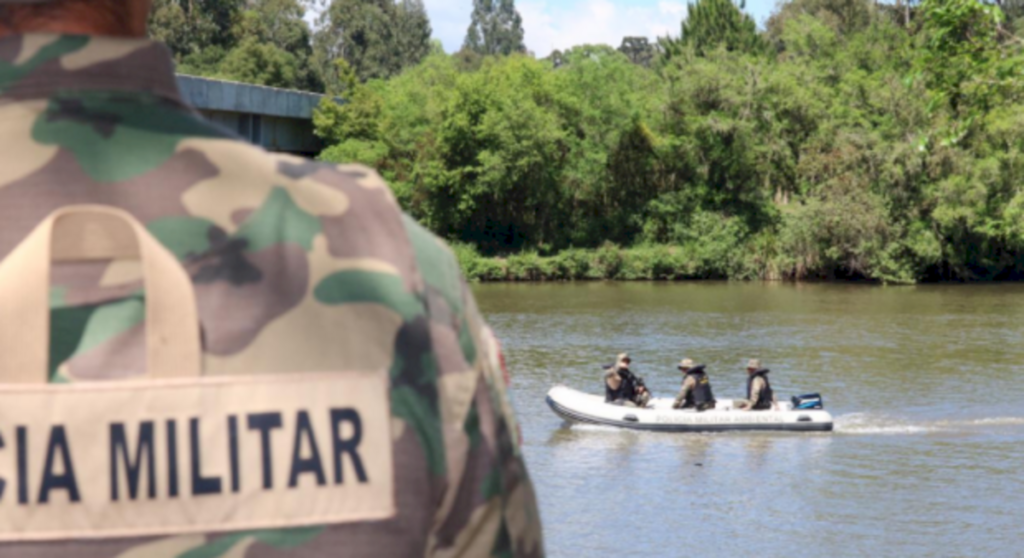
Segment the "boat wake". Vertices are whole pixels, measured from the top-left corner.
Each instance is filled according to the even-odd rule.
[[[567,423],[568,427],[575,431],[596,432],[611,432],[620,433],[624,431],[620,428],[611,426],[590,424],[574,423]]]
[[[883,414],[853,413],[836,417],[834,421],[834,431],[841,434],[862,435],[905,435],[950,432],[967,432],[987,427],[1014,426],[1024,426],[1024,417],[996,417],[956,420],[911,420],[904,417],[897,417]]]

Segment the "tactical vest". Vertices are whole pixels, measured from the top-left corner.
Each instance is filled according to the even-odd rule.
[[[715,402],[711,387],[710,382],[705,372],[699,372],[697,373],[688,373],[687,376],[692,378],[696,381],[694,386],[687,394],[683,408],[695,408],[702,409]]]
[[[622,380],[620,388],[620,396],[624,399],[632,401],[636,398],[637,392],[637,380],[635,375],[627,368],[621,368],[618,372]]]
[[[328,370],[244,376],[204,376],[199,319],[193,283],[181,264],[126,211],[102,206],[68,206],[51,214],[0,265],[0,471],[0,543],[32,541],[166,536],[208,532],[290,528],[386,519],[396,514],[387,370],[365,372]],[[135,257],[141,261],[146,297],[146,378],[50,385],[49,284],[51,261],[90,261]]]
[[[752,388],[753,382],[756,377],[761,377],[764,381],[764,387],[760,392],[756,401],[753,401],[752,408],[756,410],[763,410],[770,409],[774,400],[773,391],[767,376],[769,370],[764,369],[756,371],[754,374],[749,375],[747,385],[747,399],[752,400]]]

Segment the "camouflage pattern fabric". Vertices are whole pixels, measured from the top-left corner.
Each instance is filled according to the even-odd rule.
[[[341,369],[390,369],[397,517],[386,521],[279,530],[155,538],[0,544],[0,556],[74,556],[78,558],[186,558],[304,556],[542,556],[543,546],[535,496],[520,453],[517,426],[508,401],[496,340],[481,318],[448,247],[400,212],[389,189],[374,171],[360,166],[332,166],[265,152],[200,119],[179,97],[169,54],[163,46],[149,41],[50,35],[24,35],[0,39],[0,256],[6,255],[51,211],[66,204],[101,203],[128,210],[187,267],[196,287],[204,342],[205,375],[279,373]],[[144,305],[140,269],[128,262],[61,264],[53,269],[51,371],[53,383],[130,377],[145,370]]]

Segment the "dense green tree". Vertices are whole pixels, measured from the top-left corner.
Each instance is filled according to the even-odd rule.
[[[928,0],[910,6],[910,20],[881,13],[888,8],[854,0],[795,0],[780,6],[766,32],[774,49],[768,52],[733,37],[748,25],[722,26],[713,9],[698,10],[665,64],[648,69],[632,54],[603,45],[579,45],[539,62],[522,56],[494,57],[467,50],[451,57],[437,52],[395,78],[361,83],[353,68],[340,63],[334,70],[347,104],[325,101],[316,118],[317,132],[333,145],[322,156],[336,162],[360,161],[379,167],[405,209],[457,245],[457,251],[472,276],[487,278],[851,278],[893,282],[937,280],[1024,279],[1024,45],[1002,18],[1005,8],[970,0]],[[501,259],[481,260],[481,252]]]
[[[195,0],[187,2],[176,0],[156,0],[150,20],[150,35],[168,44],[183,73],[314,91],[324,90],[319,75],[311,65],[312,46],[310,28],[304,19],[306,6],[299,0]]]
[[[555,49],[545,60],[551,63],[552,67],[556,69],[561,67],[565,64],[565,60],[564,53],[560,50]]]
[[[155,0],[149,22],[150,36],[169,45],[176,59],[180,60],[187,55],[199,53],[211,47],[228,48],[231,44],[231,35],[230,30],[234,19],[241,9],[246,0]]]
[[[344,58],[362,81],[389,77],[400,73],[403,69],[416,64],[430,51],[430,25],[421,2],[417,0],[403,0],[397,5],[394,0],[332,0],[329,6],[321,13],[319,27],[315,37],[315,63],[328,88],[338,88],[340,79],[336,74],[334,61]]]
[[[470,25],[462,48],[483,55],[506,55],[526,51],[523,40],[524,36],[521,17],[514,5],[514,0],[473,0],[473,8]]]
[[[397,47],[399,60],[402,68],[406,68],[420,63],[434,48],[431,41],[432,29],[422,0],[400,0],[396,7],[395,24],[398,43]]]
[[[651,150],[662,142],[651,129],[658,123],[657,109],[664,104],[664,87],[649,69],[631,63],[625,55],[606,45],[581,45],[565,51],[563,68],[556,72],[558,89],[565,92],[565,102],[561,105],[569,152],[562,181],[571,210],[571,221],[576,223],[556,245],[592,246],[596,239],[624,243],[632,242],[645,217],[643,208],[662,185],[658,180],[656,153]],[[645,175],[633,176],[641,169],[649,169]]]
[[[318,66],[329,89],[337,88],[340,78],[334,73],[335,61],[344,58],[362,80],[392,76],[398,69],[394,31],[395,6],[392,0],[334,0],[321,15],[320,28],[316,34],[316,53]]]
[[[376,142],[381,138],[380,119],[382,108],[382,99],[373,84],[364,84],[360,82],[353,68],[343,59],[336,60],[338,75],[343,88],[338,92],[346,97],[342,104],[331,98],[325,98],[314,115],[314,125],[322,137],[329,142],[339,144],[350,141],[369,142]]]
[[[232,30],[238,45],[226,54],[216,73],[224,78],[280,87],[294,88],[311,91],[323,91],[323,84],[311,61],[312,55],[311,33],[308,24],[304,21],[305,7],[297,0],[249,0],[247,9],[240,14]]]
[[[618,50],[627,56],[631,62],[647,67],[651,66],[657,53],[655,47],[650,43],[646,37],[625,37],[622,42]]]
[[[1006,68],[1013,74],[1015,69],[1005,67],[999,40],[999,26],[1003,19],[1003,13],[996,6],[982,3],[977,0],[927,0],[923,3],[925,47],[921,62],[929,79],[931,88],[940,93],[954,111],[977,108],[986,109],[990,107]]]
[[[698,55],[704,55],[713,50],[721,47],[729,51],[749,53],[762,51],[765,43],[757,32],[756,25],[752,18],[743,11],[745,4],[735,5],[732,0],[695,0],[697,2],[688,4],[687,18],[681,23],[681,34],[678,39],[666,38],[659,41],[667,58],[679,56],[684,49],[690,48]]]
[[[789,22],[797,20],[801,16],[810,16],[818,23],[830,28],[840,35],[848,35],[866,29],[873,20],[877,4],[874,0],[793,0],[780,5],[779,10],[770,16],[766,24],[766,35],[776,41],[780,39],[784,29]],[[895,10],[893,21],[905,19],[905,9],[909,9],[909,1],[901,7],[898,2],[890,7]]]
[[[269,43],[294,54],[311,52],[310,30],[304,19],[306,11],[300,0],[248,0],[246,9],[238,15],[232,29],[235,41],[240,42],[249,37],[254,37],[262,42]]]
[[[299,82],[300,64],[294,55],[270,43],[264,43],[253,37],[247,37],[236,47],[229,52],[219,64],[216,77],[233,81],[284,88],[294,88]]]
[[[1005,21],[1012,22],[1019,19],[1024,18],[1024,0],[995,0],[995,2],[1003,12]]]
[[[230,31],[242,11],[246,9],[254,2],[258,2],[262,0],[181,0],[183,4],[187,2],[190,10],[201,10],[209,20],[216,31],[214,36],[210,38],[211,44],[222,47],[227,48],[234,43]]]

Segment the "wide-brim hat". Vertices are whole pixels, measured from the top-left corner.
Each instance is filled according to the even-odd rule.
[[[617,358],[617,362],[630,361],[631,363],[631,359],[628,353],[624,352],[619,354]]]
[[[758,359],[750,359],[748,362],[747,367],[748,369],[752,369],[756,370],[761,369],[761,361]]]
[[[679,363],[680,364],[676,367],[681,370],[687,370],[693,367],[694,363],[692,359],[686,358]]]

